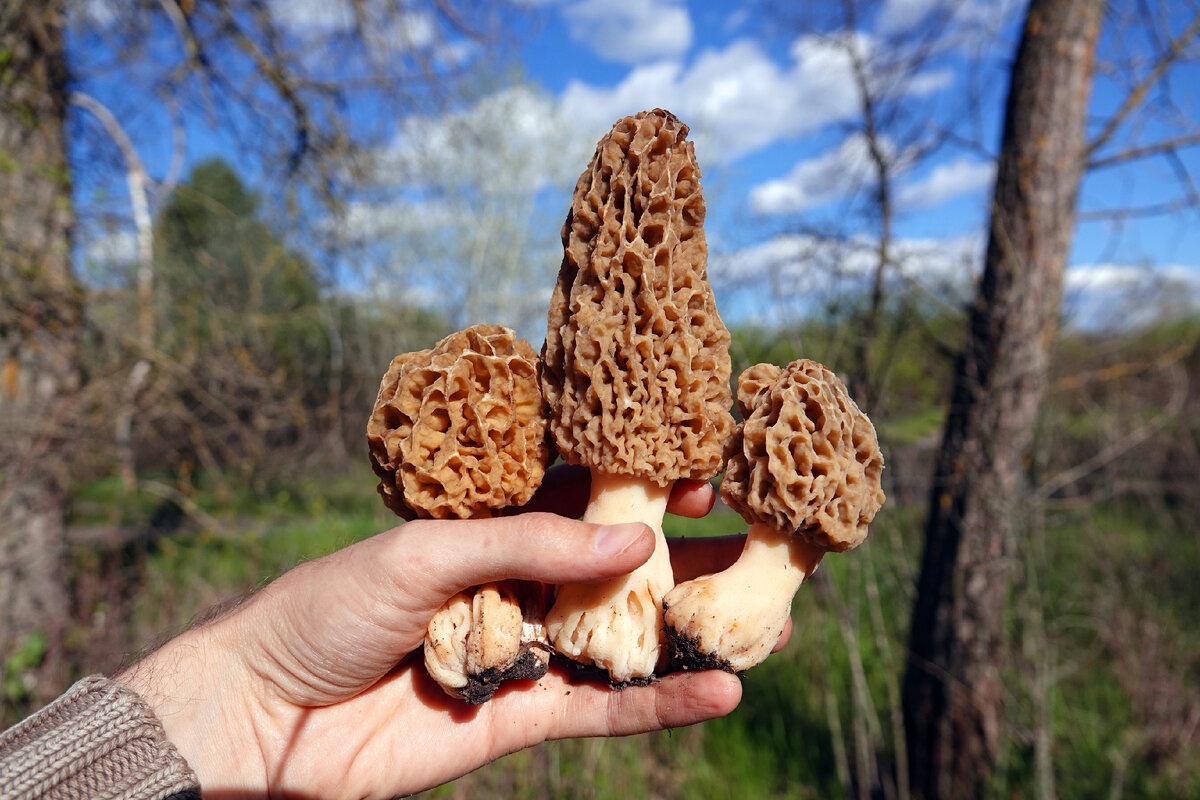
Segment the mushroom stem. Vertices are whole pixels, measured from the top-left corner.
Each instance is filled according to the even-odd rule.
[[[762,662],[769,654],[781,634],[790,614],[792,599],[803,582],[814,573],[825,552],[800,538],[777,530],[765,523],[754,523],[749,529],[743,550],[737,561],[726,570],[682,583],[667,593],[664,603],[667,633],[682,669],[718,668],[733,672],[743,671]]]
[[[507,580],[485,584],[459,592],[442,606],[430,620],[424,644],[425,664],[430,675],[449,694],[475,705],[487,701],[504,681],[518,679],[538,679],[547,672],[549,659],[543,625],[544,603],[541,584]]]
[[[644,522],[655,532],[655,549],[650,558],[629,574],[597,583],[558,586],[555,602],[546,616],[546,630],[551,642],[560,653],[574,660],[592,664],[607,671],[613,684],[643,681],[652,676],[658,663],[663,639],[661,602],[673,584],[673,574],[662,525],[671,486],[661,487],[644,479],[607,474],[593,469],[590,500],[582,520],[599,524]]]

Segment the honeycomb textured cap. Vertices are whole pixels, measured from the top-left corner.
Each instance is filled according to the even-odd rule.
[[[789,532],[824,550],[843,551],[855,547],[866,538],[868,526],[885,499],[881,486],[883,460],[873,425],[849,396],[843,384],[831,370],[816,362],[802,358],[783,368],[766,364],[750,367],[738,379],[738,401],[744,418],[735,435],[720,492],[723,499],[750,523],[766,523],[778,531]]]
[[[707,277],[707,249],[704,232],[705,207],[692,143],[685,139],[689,128],[670,113],[659,109],[620,119],[600,142],[590,163],[579,179],[562,233],[564,254],[551,304],[544,354],[543,391],[550,406],[551,432],[563,459],[609,473],[646,479],[663,486],[679,478],[707,479],[721,470],[724,448],[732,432],[729,347],[730,335],[720,318]]]
[[[525,504],[541,482],[551,453],[546,436],[545,406],[540,392],[537,354],[529,344],[506,327],[481,324],[450,335],[430,349],[396,356],[384,377],[366,430],[372,467],[381,480],[378,489],[386,505],[405,519],[490,517],[503,507]]]

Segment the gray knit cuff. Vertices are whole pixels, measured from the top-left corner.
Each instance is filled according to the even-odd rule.
[[[199,784],[193,772],[166,736],[153,710],[136,693],[99,675],[82,679],[50,705],[0,735],[0,800],[22,800],[36,798],[71,799],[75,798],[157,800],[168,798],[199,798]]]

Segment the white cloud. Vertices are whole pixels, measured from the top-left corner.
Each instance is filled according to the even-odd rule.
[[[798,163],[782,178],[768,181],[753,188],[750,194],[752,208],[759,213],[770,214],[794,213],[841,199],[871,181],[872,169],[868,141],[862,134],[853,134],[845,139],[836,147]]]
[[[1129,328],[1200,310],[1200,267],[1174,264],[1157,266],[1100,263],[1075,265],[1068,269],[1064,277],[1064,305],[1068,323],[1081,328]]]
[[[801,234],[786,234],[731,252],[714,254],[709,261],[709,277],[718,296],[723,317],[734,323],[750,319],[766,324],[785,323],[820,307],[822,300],[841,294],[863,292],[869,287],[878,263],[878,242],[868,235],[837,239]],[[920,287],[923,292],[960,304],[968,298],[982,263],[983,237],[975,234],[939,239],[902,239],[892,242],[893,263],[885,277],[889,287]]]
[[[912,30],[928,20],[932,15],[937,14],[942,37],[948,41],[961,39],[963,33],[983,33],[993,31],[1026,5],[1024,0],[885,0],[876,19],[876,29],[883,35],[902,33]]]
[[[570,36],[603,58],[623,63],[634,64],[683,55],[691,47],[693,34],[692,22],[687,9],[679,0],[580,0],[561,9]]]
[[[767,324],[788,322],[820,306],[821,299],[844,292],[861,292],[868,288],[877,264],[877,240],[867,236],[836,239],[789,233],[731,252],[712,254],[708,273],[722,306],[722,314],[731,323],[752,319]],[[1063,308],[1068,324],[1084,329],[1127,328],[1200,310],[1200,267],[1175,264],[1152,267],[1124,264],[1102,263],[1074,265],[1065,271]],[[964,236],[936,239],[900,239],[893,242],[894,265],[887,274],[887,284],[894,289],[918,287],[928,296],[941,297],[952,305],[964,306],[973,295],[982,264],[986,240],[981,230]]]
[[[92,264],[108,267],[129,265],[138,262],[138,249],[136,233],[131,230],[117,230],[98,233],[95,237],[87,240],[84,253],[86,260]]]
[[[636,67],[617,86],[600,87],[576,81],[569,83],[561,97],[562,112],[589,133],[593,144],[618,118],[647,108],[667,107],[690,125],[700,163],[729,163],[779,141],[797,138],[857,115],[859,108],[847,53],[848,46],[866,51],[873,46],[869,38],[860,34],[841,42],[826,37],[804,36],[792,43],[787,63],[777,62],[750,39],[740,39],[723,48],[703,50],[688,68],[678,61],[662,61]],[[947,72],[924,73],[910,84],[910,94],[929,94],[940,90],[951,80]]]
[[[752,188],[750,193],[751,207],[759,213],[776,215],[795,213],[841,200],[864,186],[873,184],[874,176],[867,139],[861,134],[855,132],[842,141],[838,146],[798,163],[783,177],[767,181]],[[935,207],[947,201],[989,187],[994,175],[994,164],[960,158],[936,166],[926,176],[902,184],[897,191],[896,205],[901,210]],[[888,139],[882,139],[881,143],[896,175],[903,175],[909,165]]]
[[[1155,266],[1103,263],[1074,265],[1069,267],[1064,278],[1065,290],[1131,290],[1163,287],[1190,292],[1200,292],[1200,266],[1192,266],[1173,264]]]
[[[847,238],[823,238],[806,234],[784,234],[733,252],[712,255],[709,266],[710,281],[727,288],[740,287],[747,292],[761,293],[765,281],[776,294],[818,294],[856,284],[864,286],[873,275],[878,262],[878,241],[866,235]],[[977,276],[982,262],[983,240],[977,233],[954,237],[897,239],[892,242],[890,278],[930,288],[967,285]]]
[[[272,20],[299,40],[306,61],[312,69],[324,72],[332,63],[345,70],[347,55],[344,44],[334,35],[348,33],[360,27],[363,40],[373,59],[380,63],[417,53],[443,64],[458,64],[476,49],[474,44],[461,37],[447,38],[434,13],[428,10],[399,8],[392,4],[374,0],[358,3],[347,0],[268,0]]]
[[[329,228],[343,243],[356,246],[362,254],[358,260],[367,284],[398,285],[423,289],[438,300],[434,305],[458,326],[487,321],[511,326],[529,338],[544,335],[544,312],[562,250],[557,236],[565,205],[539,202],[548,188],[567,196],[595,143],[582,144],[550,96],[519,85],[488,96],[472,107],[440,117],[415,117],[405,120],[396,139],[371,166],[379,198],[354,205]]]
[[[413,188],[436,187],[441,190],[471,187],[496,196],[535,191],[550,185],[568,189],[586,164],[596,140],[585,141],[578,130],[547,95],[519,85],[490,95],[471,108],[438,117],[412,117],[405,120],[390,149],[381,155],[377,175],[380,180]]]
[[[404,181],[411,185],[480,185],[499,192],[506,181],[516,191],[554,186],[568,192],[598,141],[617,119],[644,109],[667,107],[689,124],[701,164],[726,164],[785,139],[797,138],[858,113],[845,47],[870,48],[870,39],[858,36],[840,45],[825,38],[803,37],[792,43],[786,63],[777,63],[748,38],[700,53],[689,67],[671,59],[635,67],[614,87],[600,87],[573,80],[557,99],[521,86],[502,90],[470,108],[440,117],[421,117],[405,120],[392,148],[381,156],[379,168],[383,182]],[[799,197],[778,185],[762,191],[760,200],[767,208],[806,202],[814,188]],[[798,181],[806,171],[798,165]]]
[[[968,194],[979,192],[990,187],[994,178],[995,170],[994,163],[976,161],[966,158],[958,158],[952,161],[937,165],[926,177],[904,184],[898,191],[896,201],[898,208],[902,211],[910,209],[935,207],[949,200]]]
[[[294,32],[318,32],[325,33],[350,29],[354,24],[354,12],[348,0],[268,0],[273,21]]]
[[[569,82],[559,100],[560,112],[564,118],[571,120],[580,132],[580,136],[594,145],[616,120],[641,110],[664,107],[680,114],[677,88],[681,67],[676,62],[660,62],[655,64],[634,68],[626,78],[614,87],[596,87],[577,81]]]
[[[80,3],[68,3],[68,12],[79,17],[82,24],[103,28],[107,28],[122,17],[123,5],[117,0],[84,0]]]
[[[877,21],[877,27],[883,32],[888,33],[913,28],[940,6],[944,6],[944,0],[886,0],[881,9]]]
[[[397,199],[384,203],[360,201],[348,204],[337,217],[327,220],[323,233],[337,237],[338,244],[359,246],[403,237],[424,235],[431,231],[448,228],[454,224],[458,215],[452,207],[443,201],[428,199],[417,202],[401,199]]]

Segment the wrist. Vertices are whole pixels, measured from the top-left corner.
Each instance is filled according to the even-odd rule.
[[[218,621],[178,636],[113,679],[140,695],[156,714],[168,738],[196,774],[203,792],[232,797],[247,795],[263,796],[267,789],[265,761],[255,728],[258,703],[250,690],[252,679],[231,643],[224,626]]]

